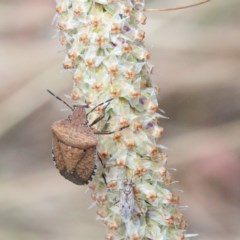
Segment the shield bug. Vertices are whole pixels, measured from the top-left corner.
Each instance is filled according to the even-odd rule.
[[[67,103],[49,90],[47,90],[48,92],[62,102],[68,107],[72,110],[72,114],[68,116],[68,118],[54,122],[51,127],[52,131],[52,156],[55,163],[57,169],[59,170],[60,174],[70,181],[76,184],[81,185],[87,184],[91,179],[94,173],[95,168],[95,164],[97,153],[96,147],[98,143],[95,134],[111,134],[116,131],[94,131],[90,128],[104,118],[106,109],[112,99],[110,99],[98,105],[86,113],[85,109],[89,105],[75,105],[72,107]],[[102,114],[98,117],[89,125],[87,118],[88,114],[95,110],[98,106],[106,104],[106,105],[103,109]],[[125,128],[118,129],[117,131],[123,130]]]

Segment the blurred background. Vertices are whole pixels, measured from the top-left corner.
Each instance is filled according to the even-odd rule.
[[[161,122],[166,130],[161,142],[168,147],[169,166],[177,168],[177,172],[173,173],[174,179],[179,180],[181,188],[185,193],[181,195],[181,203],[191,206],[185,213],[189,223],[189,231],[201,234],[197,239],[210,240],[240,240],[240,140],[240,78],[240,0],[213,0],[208,4],[187,10],[159,13],[147,13],[148,21],[146,27],[146,45],[151,52],[151,61],[155,66],[153,80],[161,89],[159,100],[161,108],[165,110],[170,119]],[[55,10],[54,1],[44,0],[0,0],[0,9],[0,139],[0,239],[9,240],[66,240],[86,239],[91,240],[104,239],[104,228],[101,223],[95,221],[95,209],[88,210],[91,201],[85,187],[78,187],[67,181],[59,175],[52,163],[51,154],[51,139],[50,126],[52,122],[66,116],[68,112],[61,112],[62,104],[46,93],[47,87],[61,96],[71,93],[71,75],[61,70],[64,53],[56,38],[52,38],[55,33],[55,28],[51,23]],[[155,0],[146,0],[148,7],[164,7],[191,3],[195,0]]]

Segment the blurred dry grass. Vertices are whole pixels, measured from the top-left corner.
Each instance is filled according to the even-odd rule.
[[[161,87],[160,105],[171,119],[163,122],[166,131],[162,143],[169,147],[169,165],[179,169],[173,176],[181,181],[181,188],[186,191],[182,196],[182,203],[190,205],[190,209],[186,213],[190,224],[189,229],[200,234],[199,239],[210,240],[237,240],[240,236],[239,224],[240,182],[240,143],[239,139],[240,129],[240,108],[239,104],[240,94],[239,76],[240,72],[240,2],[236,0],[219,0],[198,8],[177,12],[148,14],[148,22],[145,28],[147,32],[146,43],[152,53],[152,61],[156,66],[154,82]],[[54,2],[45,0],[30,0],[21,1],[13,0],[1,0],[0,5],[0,75],[1,79],[0,98],[0,149],[1,153],[0,170],[0,239],[11,240],[30,240],[50,239],[54,240],[103,239],[104,231],[100,223],[95,221],[95,210],[88,210],[90,199],[84,187],[79,188],[64,180],[57,172],[51,163],[51,138],[49,127],[54,120],[64,117],[67,113],[58,111],[63,106],[46,94],[45,89],[50,88],[59,94],[68,93],[71,88],[70,74],[61,71],[61,64],[64,55],[56,39],[50,39],[56,29],[50,25],[54,11]],[[150,2],[148,6],[173,5],[180,1],[171,0],[171,2]]]

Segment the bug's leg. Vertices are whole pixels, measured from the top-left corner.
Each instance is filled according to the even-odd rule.
[[[73,111],[74,110],[73,107],[72,107],[65,101],[59,97],[49,90],[47,88],[47,92],[49,93],[57,99],[62,102],[69,108]]]
[[[103,109],[103,110],[100,116],[99,116],[90,124],[87,126],[91,127],[100,121],[105,117],[105,111],[107,107],[108,107],[110,103],[108,103]]]
[[[94,134],[101,135],[105,135],[112,134],[116,132],[124,130],[124,129],[129,127],[129,125],[122,127],[114,131],[94,131]]]
[[[102,175],[102,176],[104,180],[104,182],[107,186],[106,176],[103,172]]]
[[[86,115],[87,118],[88,116],[91,112],[92,112],[98,107],[106,103],[108,103],[113,100],[113,98],[111,98],[106,101],[99,104],[89,111]],[[108,104],[108,105],[109,105],[110,104]]]
[[[97,151],[97,155],[103,167],[105,168],[105,164],[104,166],[103,161],[99,153]]]
[[[105,164],[104,166],[103,161],[99,153],[97,153],[97,155],[100,161],[102,166],[104,167],[102,168],[105,168]],[[106,176],[106,174],[104,173],[102,173],[102,176],[106,185],[107,185]]]
[[[94,125],[100,121],[105,117],[105,113],[106,109],[109,105],[111,103],[108,102],[106,106],[102,109],[102,111],[101,115],[96,118],[92,123],[88,125],[90,127]],[[112,99],[108,100],[109,101]]]

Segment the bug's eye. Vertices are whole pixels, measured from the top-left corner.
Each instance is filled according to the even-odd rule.
[[[84,149],[83,152],[86,152],[88,150]]]

